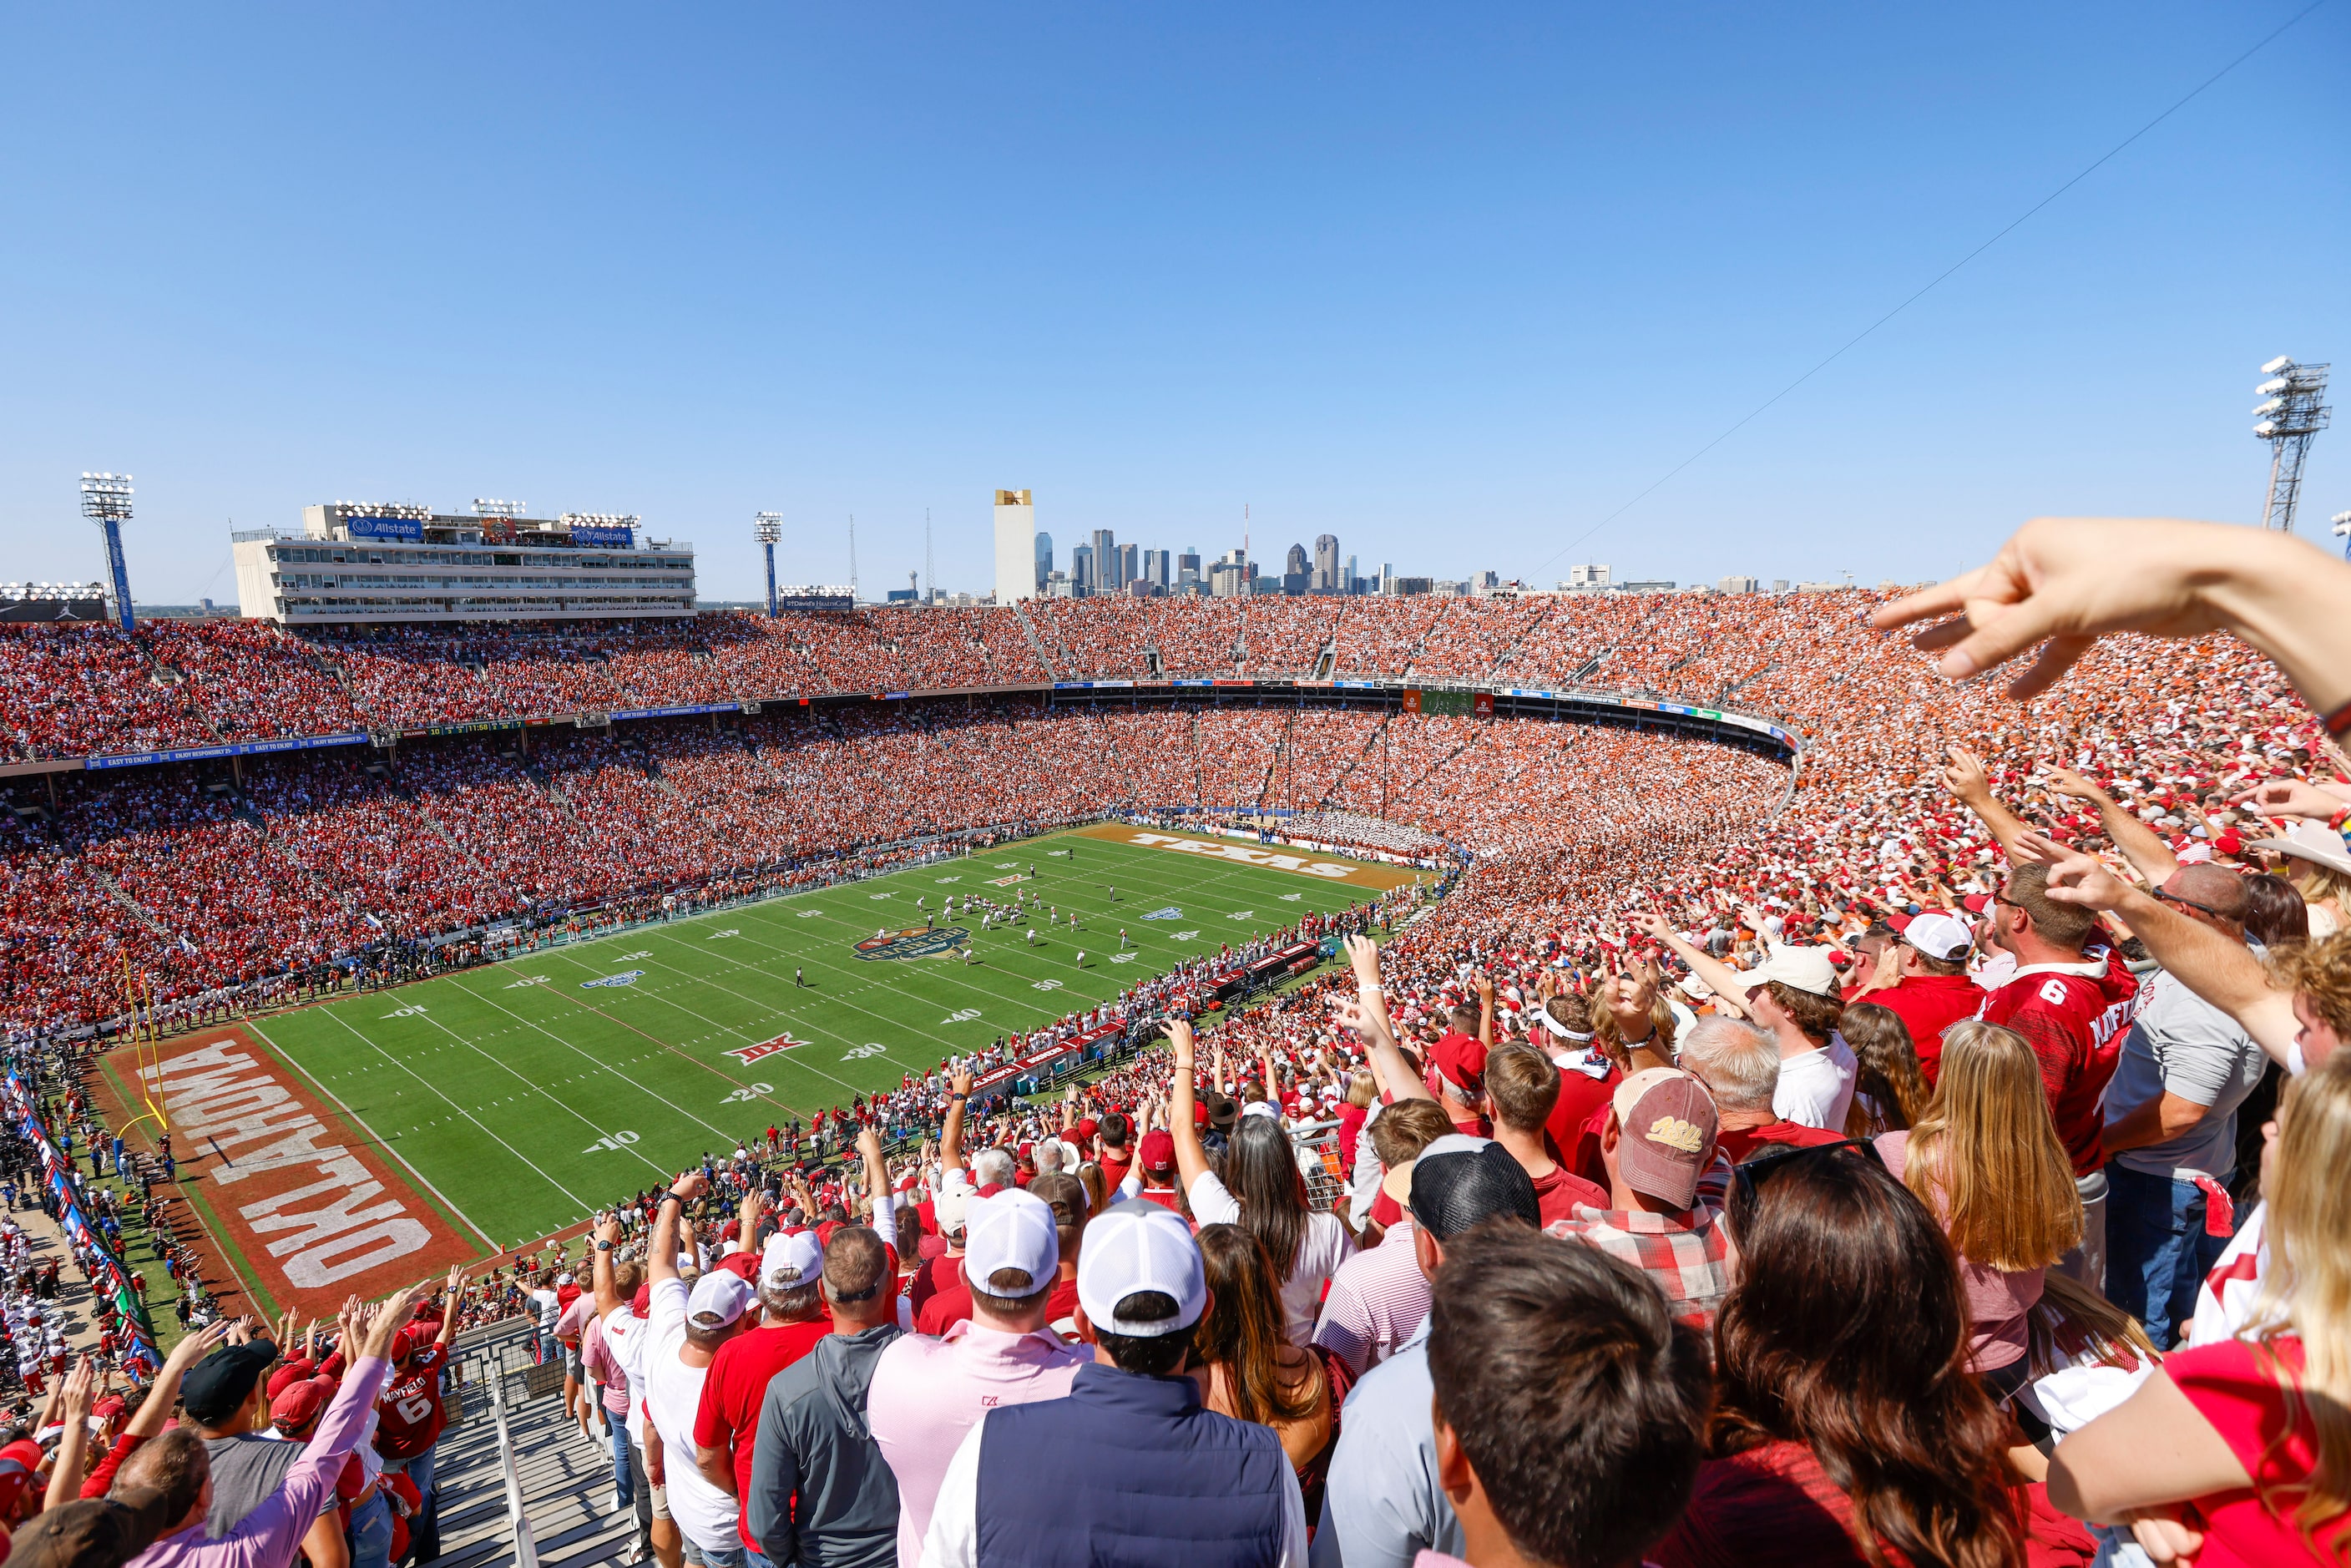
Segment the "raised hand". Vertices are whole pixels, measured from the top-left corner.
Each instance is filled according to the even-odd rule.
[[[2040,656],[2009,688],[2011,697],[2025,698],[2051,686],[2100,635],[2128,630],[2175,637],[2195,637],[2224,627],[2228,621],[2207,599],[2203,589],[2215,558],[2236,556],[2242,546],[2217,525],[2156,519],[2041,517],[2030,521],[2005,543],[1991,563],[1880,608],[1870,620],[1886,630],[1957,611],[1959,614],[1916,634],[1914,643],[1924,650],[1946,650],[1938,669],[1949,679],[1967,679],[2045,643]]]
[[[2081,773],[2068,768],[2057,767],[2049,770],[2045,787],[2053,792],[2065,797],[2099,804],[2108,799],[2105,791]]]
[[[1964,803],[1990,798],[1991,792],[1985,767],[1980,759],[1963,748],[1954,746],[1949,748],[1946,761],[1940,771],[1941,781],[1951,795]]]
[[[2302,818],[2326,821],[2351,804],[2351,786],[2323,786],[2298,779],[2266,779],[2235,796],[2231,803],[2248,807],[2259,815],[2275,818]]]

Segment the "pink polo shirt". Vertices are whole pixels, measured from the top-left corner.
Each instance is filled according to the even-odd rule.
[[[902,1504],[897,1534],[900,1568],[918,1568],[935,1500],[951,1460],[967,1433],[990,1408],[1067,1396],[1077,1367],[1092,1359],[1088,1349],[1065,1343],[1047,1331],[1015,1335],[965,1320],[940,1339],[912,1333],[891,1343],[875,1364],[867,1399],[869,1430],[895,1477]]]

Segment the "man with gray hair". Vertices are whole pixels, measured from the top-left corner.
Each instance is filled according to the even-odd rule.
[[[1772,1108],[1782,1054],[1774,1034],[1740,1019],[1718,1015],[1702,1018],[1681,1044],[1679,1064],[1705,1085],[1715,1103],[1719,1123],[1718,1147],[1735,1166],[1763,1146],[1810,1146],[1837,1142],[1840,1134],[1785,1120]]]
[[[999,1146],[991,1146],[975,1153],[970,1161],[972,1180],[976,1188],[983,1190],[989,1188],[1010,1188],[1016,1185],[1016,1163],[1011,1152]]]

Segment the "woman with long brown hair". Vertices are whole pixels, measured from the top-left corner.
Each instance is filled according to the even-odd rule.
[[[1875,1145],[1886,1165],[1939,1220],[1959,1257],[1971,1325],[1969,1365],[2005,1401],[2028,1376],[2029,1312],[2042,1294],[2043,1273],[2080,1239],[2084,1216],[2070,1162],[2053,1125],[2037,1058],[2028,1041],[2013,1030],[1965,1019],[1944,1031],[1938,1087],[1924,1115],[1910,1131],[1885,1134]]]
[[[2262,1183],[2267,1200],[2265,1269],[2252,1318],[2240,1337],[2174,1353],[2126,1403],[2066,1437],[2051,1458],[2050,1500],[2075,1517],[2129,1524],[2141,1541],[2208,1565],[2341,1563],[2351,1554],[2351,1053],[2337,1051],[2286,1087],[2262,1161]]]
[[[1967,1315],[1956,1257],[1932,1214],[1860,1145],[1837,1144],[1762,1155],[1736,1168],[1729,1216],[1742,1258],[1742,1277],[1719,1310],[1715,1332],[1719,1396],[1706,1462],[1683,1520],[1650,1556],[1666,1568],[1771,1568],[1847,1564],[2005,1568],[2022,1560],[2025,1512],[2004,1454],[2011,1427],[1978,1380],[1967,1375]]]
[[[1166,1026],[1175,1058],[1169,1121],[1181,1182],[1194,1217],[1202,1223],[1237,1223],[1261,1241],[1275,1268],[1289,1341],[1302,1347],[1311,1339],[1323,1291],[1331,1276],[1353,1250],[1353,1240],[1337,1215],[1311,1209],[1292,1141],[1276,1116],[1252,1113],[1239,1117],[1229,1135],[1220,1174],[1211,1164],[1194,1121],[1194,1038],[1188,1021],[1178,1019]]]
[[[1907,1025],[1899,1014],[1880,1004],[1861,1002],[1844,1008],[1838,1029],[1856,1058],[1855,1090],[1844,1128],[1847,1136],[1863,1139],[1913,1127],[1926,1113],[1931,1097]]]
[[[1290,1343],[1270,1258],[1258,1239],[1236,1224],[1203,1226],[1197,1236],[1210,1299],[1193,1341],[1204,1405],[1212,1411],[1273,1428],[1303,1488],[1320,1488],[1335,1439],[1338,1405],[1324,1357]],[[1309,1519],[1319,1512],[1319,1496],[1308,1497]]]

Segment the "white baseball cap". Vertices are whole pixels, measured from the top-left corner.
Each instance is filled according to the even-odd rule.
[[[1000,1270],[1018,1270],[1031,1281],[1028,1292],[1045,1288],[1056,1275],[1060,1257],[1052,1207],[1025,1190],[1014,1187],[987,1197],[972,1197],[967,1204],[965,1277],[980,1290],[993,1290],[988,1281]]]
[[[1088,1224],[1078,1265],[1077,1282],[1079,1301],[1089,1321],[1102,1331],[1133,1337],[1158,1337],[1186,1329],[1197,1322],[1206,1307],[1207,1291],[1202,1257],[1186,1224],[1178,1216],[1154,1203],[1135,1198],[1114,1206]],[[1119,1320],[1116,1308],[1128,1297],[1144,1291],[1164,1292],[1175,1301],[1178,1309],[1171,1318],[1145,1322]]]
[[[1824,947],[1792,946],[1771,943],[1766,962],[1742,973],[1741,979],[1750,990],[1773,980],[1787,984],[1795,989],[1831,998],[1840,995],[1840,986]]]
[[[813,1283],[822,1271],[824,1256],[821,1242],[814,1230],[780,1231],[769,1238],[763,1249],[760,1281],[764,1289],[781,1291]]]
[[[698,1280],[692,1290],[687,1309],[688,1321],[705,1328],[727,1326],[738,1321],[756,1298],[752,1286],[735,1272],[716,1270]]]
[[[1900,931],[1902,940],[1928,957],[1939,960],[1956,959],[1965,954],[1972,946],[1972,936],[1969,926],[1947,914],[1929,911],[1908,920]]]

